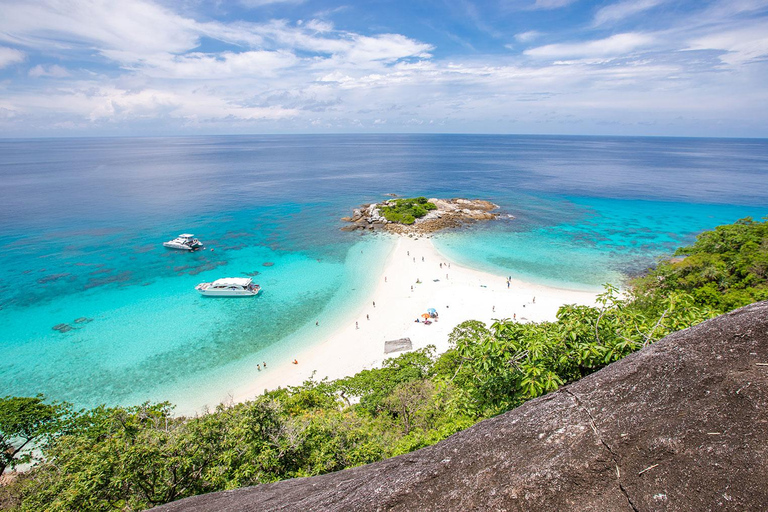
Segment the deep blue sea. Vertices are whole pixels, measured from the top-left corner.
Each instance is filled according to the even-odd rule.
[[[392,249],[392,238],[343,232],[339,218],[361,203],[380,200],[387,194],[486,198],[500,204],[507,219],[435,236],[436,246],[448,256],[471,267],[559,286],[593,289],[641,271],[679,246],[691,243],[698,232],[748,216],[768,216],[768,140],[454,135],[343,135],[335,136],[239,136],[172,138],[107,138],[0,140],[0,396],[42,394],[81,406],[135,404],[150,400],[171,400],[184,412],[220,402],[240,382],[251,380],[255,361],[291,355],[297,346],[318,342],[348,317],[378,281],[377,269]],[[204,280],[249,275],[265,289],[257,298],[213,300],[198,296],[193,287]],[[207,250],[189,254],[164,249],[161,243],[183,232],[192,232],[205,242]],[[67,333],[52,329],[61,323],[72,327]]]

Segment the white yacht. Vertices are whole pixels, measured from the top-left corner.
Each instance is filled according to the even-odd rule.
[[[168,248],[175,249],[185,250],[190,251],[203,247],[203,243],[198,240],[193,234],[181,234],[176,238],[170,241],[163,243],[163,246]]]
[[[252,296],[257,295],[260,291],[260,286],[252,283],[252,279],[248,278],[224,278],[208,283],[201,283],[195,287],[202,295],[209,296],[227,297],[242,296]]]

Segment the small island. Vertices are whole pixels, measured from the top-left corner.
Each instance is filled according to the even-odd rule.
[[[493,211],[499,208],[496,204],[484,200],[459,198],[445,199],[417,197],[389,199],[380,203],[365,204],[354,210],[352,215],[341,220],[351,223],[341,228],[348,231],[361,230],[382,230],[403,235],[432,233],[443,229],[459,227],[468,223],[484,220],[491,220],[499,217],[499,213]]]

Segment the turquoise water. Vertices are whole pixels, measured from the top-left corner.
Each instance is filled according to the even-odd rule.
[[[369,237],[355,241],[345,254],[278,250],[254,244],[253,240],[243,234],[233,246],[212,245],[215,250],[189,254],[152,246],[114,256],[101,255],[108,263],[84,263],[84,290],[50,293],[43,297],[28,296],[2,311],[4,332],[18,338],[5,338],[2,377],[11,384],[10,394],[35,390],[80,404],[91,405],[110,399],[125,403],[140,403],[146,400],[171,400],[187,410],[205,404],[216,405],[245,375],[232,371],[232,365],[239,362],[252,371],[257,361],[288,355],[269,350],[307,325],[322,321],[324,329],[316,334],[322,336],[370,292],[376,279],[359,262],[361,250],[372,266],[381,266],[393,243],[385,237]],[[199,296],[193,286],[225,276],[248,276],[264,288],[256,298],[214,299]],[[73,278],[80,269],[69,267],[71,275],[54,280],[62,290],[79,283]],[[52,325],[65,323],[73,329],[64,333],[52,330]],[[204,385],[203,375],[216,382],[216,386]],[[133,270],[141,266],[143,275]],[[32,275],[46,274],[40,269]]]
[[[760,140],[390,135],[386,136],[286,136],[102,139],[0,140],[0,326],[0,395],[44,394],[82,406],[171,400],[187,411],[218,403],[239,384],[253,379],[255,362],[291,359],[299,348],[319,341],[350,318],[378,281],[378,269],[394,246],[391,237],[342,232],[339,218],[363,202],[380,200],[384,193],[446,197],[484,197],[500,204],[506,219],[437,235],[436,246],[450,257],[472,267],[559,286],[591,289],[640,271],[676,247],[691,242],[697,232],[747,216],[768,215],[768,142]],[[193,287],[201,281],[249,275],[265,290],[259,297],[244,299],[211,299],[198,296]],[[188,254],[164,249],[160,244],[182,232],[193,232],[206,243],[206,250]],[[67,333],[52,329],[61,323],[72,328]]]
[[[642,272],[659,258],[670,255],[676,248],[690,244],[695,233],[748,216],[759,219],[765,215],[766,209],[733,205],[715,205],[637,200],[568,197],[562,199],[561,208],[570,211],[575,208],[577,213],[569,213],[562,223],[517,230],[516,219],[493,223],[468,230],[445,233],[435,238],[435,246],[450,259],[483,270],[549,285],[591,290],[600,289],[607,283],[621,285],[627,278]]]

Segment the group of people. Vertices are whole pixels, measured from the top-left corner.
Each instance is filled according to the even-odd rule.
[[[419,317],[416,318],[415,323],[421,323],[427,324],[427,325],[431,324],[433,319],[436,323],[438,319],[438,314],[435,310],[431,310],[427,313],[422,314],[420,319]],[[421,318],[424,319],[422,323]]]
[[[423,322],[420,318],[416,317],[415,323],[423,323],[427,324],[432,323],[431,320],[438,321],[438,313],[435,311],[431,312],[426,317],[427,313],[423,314],[424,318]],[[265,361],[261,365],[257,364],[258,371],[262,371],[262,365],[265,370],[268,367]],[[512,277],[510,276],[506,277],[507,288],[510,288]],[[439,265],[442,270],[444,264],[447,268],[451,268],[449,263],[440,263]],[[533,296],[531,304],[535,304],[537,299]],[[356,320],[355,325],[356,329],[359,329],[359,324]],[[292,364],[298,364],[297,359],[293,359]],[[366,314],[366,319],[370,320],[369,314]],[[516,314],[513,314],[513,320],[516,320]],[[319,320],[314,324],[319,327]],[[495,311],[495,306],[491,306],[494,313]],[[375,309],[375,300],[372,304]],[[417,279],[417,284],[421,281]],[[413,286],[411,286],[411,290],[413,291]],[[385,281],[386,283],[386,276]]]
[[[355,328],[358,329],[359,329],[359,324],[356,320],[355,324]],[[370,320],[370,318],[369,314],[366,314],[366,319],[369,320]],[[372,304],[375,309],[376,305],[375,301],[372,302],[372,303]]]

